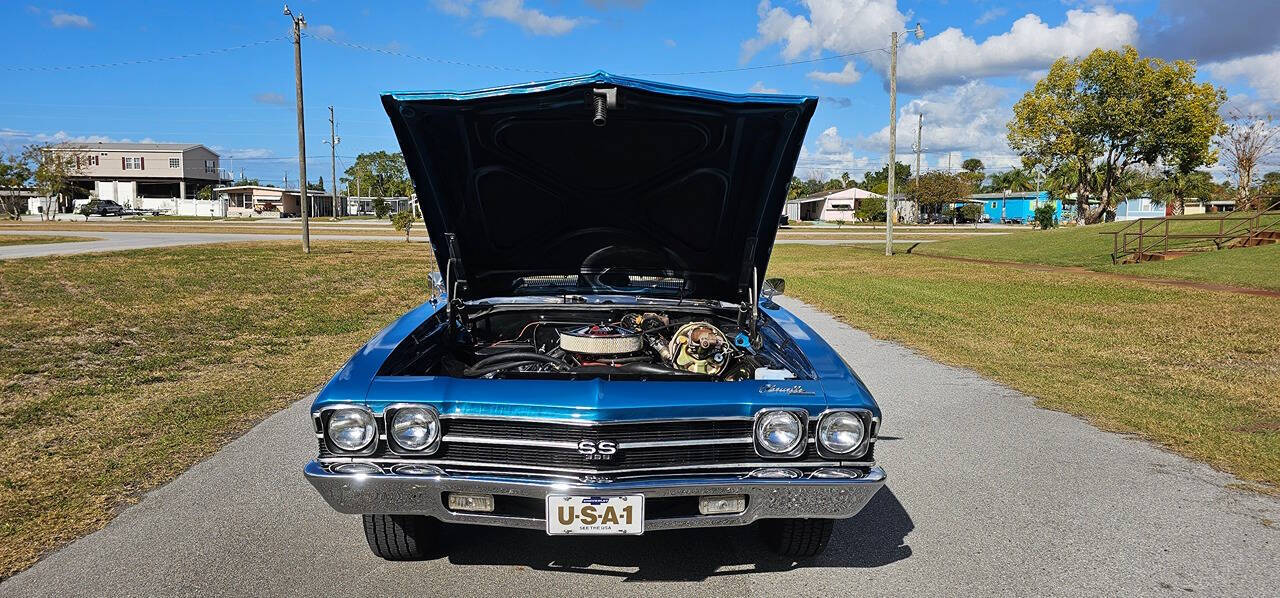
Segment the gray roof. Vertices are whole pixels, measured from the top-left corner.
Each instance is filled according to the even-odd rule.
[[[183,143],[128,143],[106,142],[64,142],[56,145],[57,148],[78,149],[94,149],[128,151],[182,151],[202,147],[206,147],[201,144]]]
[[[1041,192],[1029,191],[1023,192],[1011,192],[1007,194],[1007,198],[1012,199],[1029,199],[1038,197]],[[999,192],[993,193],[977,193],[969,195],[968,198],[973,199],[1001,199],[1006,197],[1006,194]]]

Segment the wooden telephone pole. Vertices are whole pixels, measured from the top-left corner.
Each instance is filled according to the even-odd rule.
[[[294,49],[296,99],[298,139],[298,151],[300,179],[300,210],[302,222],[302,240],[304,253],[310,253],[309,232],[309,209],[306,168],[304,111],[301,54],[301,30],[306,24],[303,14],[293,15],[286,3],[283,13],[292,19],[293,25],[292,29]]]

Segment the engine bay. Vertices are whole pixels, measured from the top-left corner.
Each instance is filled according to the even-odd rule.
[[[771,322],[755,330],[743,325],[745,313],[718,313],[711,309],[666,310],[545,306],[538,308],[504,306],[471,313],[451,323],[442,313],[427,321],[397,347],[382,368],[380,375],[439,375],[464,378],[572,379],[577,378],[703,380],[725,381],[802,379],[810,377],[808,364],[787,336]]]

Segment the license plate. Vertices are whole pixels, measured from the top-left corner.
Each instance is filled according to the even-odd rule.
[[[547,533],[551,535],[638,535],[644,532],[644,494],[615,496],[559,495],[548,495],[546,501],[546,513]]]

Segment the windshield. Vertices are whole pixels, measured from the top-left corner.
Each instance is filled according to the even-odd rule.
[[[687,290],[685,279],[675,276],[628,272],[617,269],[604,269],[599,271],[575,274],[527,276],[516,279],[513,290],[516,295],[578,293],[598,293],[639,294],[677,297]]]

